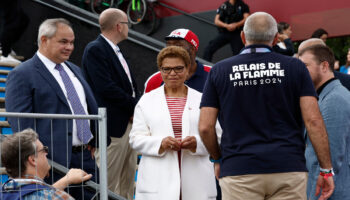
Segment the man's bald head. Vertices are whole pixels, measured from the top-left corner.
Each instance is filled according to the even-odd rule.
[[[322,39],[316,38],[311,38],[309,39],[308,39],[304,41],[299,45],[298,49],[298,53],[299,53],[304,49],[311,46],[318,45],[322,45],[326,46],[326,45]]]
[[[119,9],[114,8],[110,8],[105,10],[100,14],[99,21],[101,32],[109,31],[113,29],[113,27],[121,21],[122,21],[123,17],[126,16],[125,12]]]
[[[243,30],[245,36],[245,40],[250,43],[252,44],[256,44],[269,43],[271,46],[277,33],[277,24],[275,19],[269,14],[265,12],[257,12],[249,16],[245,22]]]

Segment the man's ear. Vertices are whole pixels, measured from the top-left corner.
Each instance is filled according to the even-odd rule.
[[[44,36],[44,35],[40,37],[41,44],[42,44],[46,43],[48,38],[46,37],[48,36]]]
[[[330,69],[329,63],[327,61],[323,61],[321,64],[321,71],[324,73],[329,71],[333,71]]]
[[[240,35],[241,37],[241,39],[244,45],[246,45],[246,41],[244,32],[242,30]]]
[[[272,46],[275,46],[278,42],[278,34],[277,32],[273,40]]]
[[[32,166],[36,166],[36,159],[35,155],[32,155],[28,157],[27,162],[28,164]]]

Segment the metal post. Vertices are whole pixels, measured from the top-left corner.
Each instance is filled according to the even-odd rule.
[[[99,144],[100,162],[100,166],[99,170],[100,174],[100,199],[103,200],[107,200],[108,198],[107,174],[107,123],[106,108],[99,108],[98,111],[98,115],[100,116],[99,123]]]

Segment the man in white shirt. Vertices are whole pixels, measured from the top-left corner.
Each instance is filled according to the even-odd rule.
[[[133,199],[134,182],[137,158],[136,152],[131,148],[128,142],[134,108],[139,98],[134,78],[129,65],[119,47],[119,43],[128,38],[128,21],[127,16],[122,10],[111,8],[102,12],[99,18],[101,33],[96,39],[87,45],[84,52],[82,64],[85,77],[92,89],[99,107],[107,107],[107,130],[108,134],[111,138],[111,143],[107,150],[108,170],[108,186],[110,190],[128,199]],[[98,154],[95,154],[97,162],[99,159]]]
[[[39,26],[38,43],[39,49],[34,56],[11,71],[7,79],[6,86],[6,111],[11,112],[42,113],[65,114],[97,114],[97,105],[90,88],[84,79],[82,75],[79,67],[67,61],[69,58],[74,48],[74,33],[68,21],[63,18],[46,20]],[[14,133],[27,128],[32,128],[38,132],[40,140],[49,148],[50,154],[47,156],[54,161],[69,168],[81,168],[87,172],[94,175],[92,180],[96,181],[95,174],[98,170],[92,158],[96,144],[95,123],[84,120],[66,120],[26,119],[8,118]],[[76,199],[82,198],[82,187],[77,187],[74,189],[70,189],[69,193]],[[51,183],[59,179],[60,175],[53,173],[53,177],[46,181]],[[84,189],[85,199],[92,197],[93,194]]]

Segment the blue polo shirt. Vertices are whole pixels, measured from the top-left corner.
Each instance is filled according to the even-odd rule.
[[[222,163],[220,169],[220,177],[238,175],[306,171],[304,152],[305,148],[305,143],[303,135],[303,124],[300,107],[300,96],[317,96],[307,68],[300,60],[273,52],[269,46],[261,45],[252,45],[243,49],[239,55],[224,60],[216,64],[209,73],[203,92],[201,107],[214,107],[219,109],[220,123],[223,129],[221,144]]]

